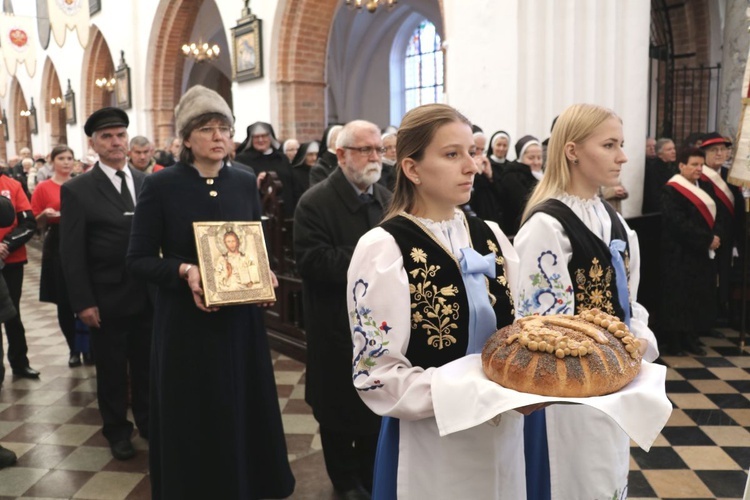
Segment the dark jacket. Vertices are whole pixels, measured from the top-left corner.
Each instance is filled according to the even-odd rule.
[[[310,171],[310,186],[317,184],[325,179],[338,168],[338,159],[335,153],[325,150],[319,156],[315,164]]]
[[[97,163],[89,172],[78,176],[63,185],[61,190],[60,252],[71,305],[75,313],[97,305],[102,318],[118,318],[149,312],[150,304],[145,281],[132,277],[127,271],[125,262],[133,217],[132,209],[128,208],[115,187]],[[127,166],[132,173],[136,199],[139,194],[145,175]]]
[[[4,322],[17,314],[16,310],[11,299],[5,280],[0,272],[0,322]],[[0,196],[0,227],[8,227],[14,223],[16,216],[15,209],[11,201],[4,196]],[[1,368],[0,372],[4,372]]]
[[[291,165],[285,154],[278,149],[274,149],[270,154],[265,154],[252,148],[250,148],[236,155],[235,161],[251,167],[257,176],[262,172],[272,171],[276,173],[282,184],[282,189],[281,196],[284,203],[284,215],[291,218],[294,210],[292,172]]]
[[[645,167],[644,176],[642,213],[645,214],[659,212],[661,209],[661,197],[664,185],[668,182],[670,178],[679,172],[674,163],[666,163],[657,157],[647,161]]]
[[[502,203],[503,218],[504,224],[501,226],[506,235],[515,235],[518,231],[520,225],[520,221],[527,202],[538,181],[533,175],[529,166],[518,161],[515,161],[510,163],[506,163],[500,174],[499,183],[502,187],[503,194]]]
[[[372,226],[368,221],[368,211],[339,167],[329,178],[306,191],[298,204],[294,222],[294,247],[298,270],[303,282],[303,295],[307,343],[306,402],[312,406],[314,415],[320,424],[340,431],[361,434],[377,432],[380,419],[367,408],[357,394],[352,381],[352,343],[346,301],[347,270],[357,242]],[[373,187],[374,199],[384,212],[391,199],[390,191],[376,183]]]

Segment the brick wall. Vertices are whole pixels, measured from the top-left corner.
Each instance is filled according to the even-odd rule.
[[[111,52],[103,36],[96,26],[92,25],[90,34],[89,43],[84,53],[84,66],[86,70],[83,81],[85,99],[82,113],[77,120],[82,123],[96,110],[108,106],[113,106],[115,102],[114,93],[100,88],[95,84],[95,80],[101,78],[110,78],[114,76],[114,66]]]
[[[12,107],[8,119],[14,121],[14,139],[16,155],[22,148],[27,147],[31,148],[30,130],[28,122],[29,118],[20,116],[20,112],[27,109],[27,103],[22,89],[16,78],[13,78],[11,85],[11,97]]]

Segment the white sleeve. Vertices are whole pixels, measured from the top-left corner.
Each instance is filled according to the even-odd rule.
[[[629,287],[632,313],[630,329],[637,338],[644,339],[647,343],[647,347],[643,357],[647,361],[652,362],[659,357],[658,343],[653,332],[648,326],[649,313],[642,305],[637,302],[637,296],[640,280],[640,255],[639,242],[637,233],[630,228],[622,217],[618,215],[626,230],[628,236],[629,254]]]
[[[519,258],[518,283],[515,290],[516,317],[523,317],[536,314],[540,315],[555,314],[575,314],[573,284],[567,267],[572,257],[572,246],[559,221],[545,213],[536,213],[521,227],[514,240],[514,245]]]
[[[434,368],[413,367],[405,355],[409,344],[411,329],[411,301],[408,277],[404,268],[402,254],[393,237],[381,228],[375,228],[367,233],[360,239],[354,252],[348,272],[348,291],[347,298],[353,345],[353,383],[363,401],[376,414],[408,420],[423,419],[434,415],[431,387]]]

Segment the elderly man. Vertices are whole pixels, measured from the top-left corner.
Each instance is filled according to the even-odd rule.
[[[652,137],[648,137],[646,140],[646,157],[647,161],[656,158],[656,140]]]
[[[358,239],[380,221],[390,201],[391,193],[378,183],[384,150],[380,133],[375,124],[358,120],[349,123],[339,133],[336,143],[338,167],[330,176],[307,191],[300,200],[294,218],[294,244],[298,270],[303,280],[303,296],[308,347],[307,352],[306,399],[319,423],[324,456],[329,477],[341,498],[354,499],[367,499],[372,486],[374,459],[380,421],[361,401],[352,384],[352,348],[346,301],[347,270]]]
[[[670,139],[666,138],[661,138],[656,143],[656,158],[646,161],[644,176],[644,184],[642,212],[643,214],[659,212],[661,209],[661,201],[660,203],[662,189],[668,180],[679,172],[675,163],[676,159],[676,150],[674,142]]]
[[[125,258],[129,242],[134,209],[145,175],[127,165],[128,115],[118,108],[103,108],[93,113],[83,126],[91,147],[100,157],[92,169],[64,184],[61,190],[61,257],[71,305],[78,316],[91,330],[91,340],[96,356],[98,406],[103,420],[103,434],[109,442],[113,456],[121,461],[132,458],[135,452],[130,439],[134,426],[127,418],[129,376],[133,415],[141,436],[148,438],[148,383],[150,344],[152,323],[152,308],[145,282],[133,278],[126,270]]]
[[[153,157],[154,148],[149,139],[143,136],[134,136],[130,142],[130,148],[128,154],[130,166],[148,175],[163,168],[162,166],[157,164]]]

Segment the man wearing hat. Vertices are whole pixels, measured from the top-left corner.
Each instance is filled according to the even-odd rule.
[[[91,330],[91,341],[95,352],[98,403],[103,422],[103,433],[109,442],[114,458],[121,460],[132,458],[136,454],[130,440],[134,425],[127,420],[128,380],[129,374],[134,420],[142,437],[148,439],[149,362],[152,321],[152,309],[145,282],[134,278],[126,271],[126,256],[135,206],[145,175],[128,166],[128,115],[120,109],[109,107],[96,110],[85,123],[84,130],[89,139],[89,145],[100,158],[89,172],[76,177],[61,187],[61,257],[71,305],[80,318]]]
[[[711,194],[717,205],[717,220],[720,230],[721,245],[718,249],[716,258],[718,267],[719,284],[718,289],[719,318],[720,322],[725,324],[729,319],[730,281],[733,275],[742,268],[738,265],[733,266],[734,259],[738,257],[743,250],[744,242],[741,236],[744,232],[745,217],[744,202],[742,191],[736,186],[727,183],[728,169],[723,167],[729,156],[729,149],[733,144],[717,132],[712,132],[703,136],[700,148],[706,153],[706,161],[702,171],[701,180],[708,182],[711,187]]]

